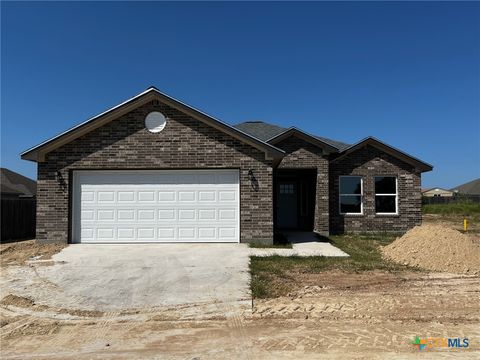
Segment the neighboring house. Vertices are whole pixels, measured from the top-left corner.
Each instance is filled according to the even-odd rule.
[[[480,195],[480,178],[458,186],[450,190],[452,191],[459,194],[470,195]]]
[[[35,237],[35,228],[36,206],[35,196],[36,194],[36,183],[35,181],[17,173],[4,168],[0,168],[1,205],[0,210],[1,219],[0,226],[0,240],[3,242],[16,239],[30,239]]]
[[[44,242],[102,243],[117,242],[253,242],[272,243],[274,231],[285,229],[313,231],[323,234],[350,232],[403,232],[421,223],[421,173],[432,170],[432,166],[370,136],[352,145],[312,135],[297,128],[285,128],[260,122],[249,122],[231,126],[162,93],[152,87],[133,98],[23,153],[21,158],[38,162],[38,205],[37,240]]]
[[[422,195],[426,197],[450,197],[454,196],[454,192],[452,191],[441,188],[429,188],[431,189],[426,189],[422,191]]]
[[[14,198],[35,197],[36,193],[36,182],[33,180],[22,175],[5,168],[0,168],[0,175],[1,197],[4,198]]]

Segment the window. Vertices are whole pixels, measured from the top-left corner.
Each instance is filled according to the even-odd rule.
[[[280,194],[294,194],[294,184],[280,184]]]
[[[362,194],[363,196],[363,184],[362,177],[358,176],[340,176],[339,180],[340,192],[339,198],[340,210],[340,214],[363,214]]]
[[[397,214],[397,181],[396,177],[390,176],[377,176],[374,178],[375,182],[375,210],[377,214]]]

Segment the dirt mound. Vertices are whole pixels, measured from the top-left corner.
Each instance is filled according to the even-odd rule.
[[[386,258],[406,265],[415,266],[429,270],[454,273],[475,274],[480,274],[480,246],[473,242],[471,238],[460,232],[442,225],[422,225],[414,228],[383,249],[383,253]]]
[[[35,304],[33,300],[29,298],[18,296],[13,294],[9,294],[3,298],[0,302],[0,304],[5,305],[14,305],[12,306],[22,307],[26,308],[34,306]]]
[[[51,244],[42,244],[38,243],[34,240],[28,240],[15,243],[5,244],[1,244],[0,249],[0,258],[2,267],[12,265],[23,265],[27,261],[31,259],[39,259],[43,260],[50,259],[52,255],[57,253],[67,246],[67,244],[59,244],[55,243]]]
[[[33,336],[37,336],[57,334],[60,329],[60,323],[56,321],[54,322],[50,322],[40,321],[36,320],[22,325],[9,331],[4,334],[2,334],[2,338],[7,339],[13,339],[21,337]]]

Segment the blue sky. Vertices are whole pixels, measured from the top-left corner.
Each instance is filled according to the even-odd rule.
[[[436,169],[423,175],[423,186],[452,187],[480,176],[480,3],[417,2],[391,3],[372,2],[296,3],[121,3],[117,2],[73,3],[50,2],[44,3],[1,3],[1,165],[35,179],[37,164],[19,159],[20,152],[154,85],[166,93],[231,124],[247,120],[261,120],[285,126],[295,125],[311,133],[352,143],[371,135],[433,164]]]

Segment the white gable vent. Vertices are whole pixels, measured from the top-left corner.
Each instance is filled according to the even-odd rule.
[[[166,125],[166,118],[162,113],[158,112],[151,112],[146,116],[145,121],[145,125],[148,130],[153,133],[157,133],[163,130]]]

